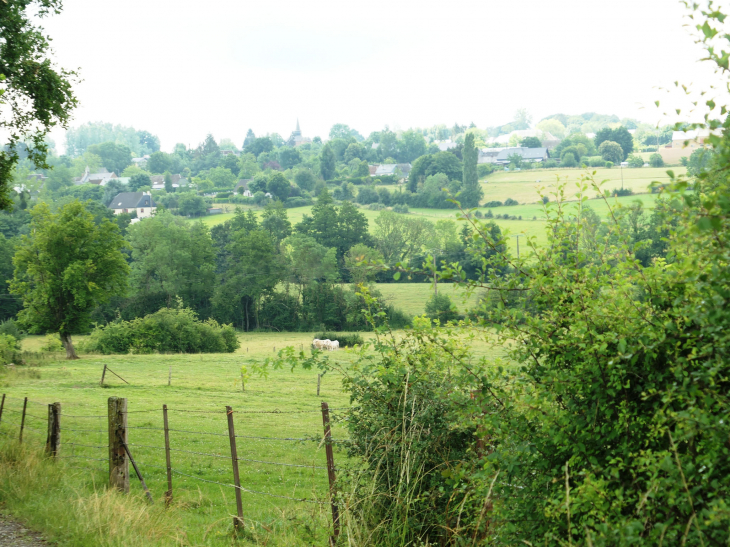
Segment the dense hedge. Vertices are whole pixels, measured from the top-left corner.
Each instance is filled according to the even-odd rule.
[[[364,342],[362,336],[356,333],[346,334],[347,333],[327,332],[320,332],[313,337],[322,340],[328,339],[333,341],[338,340],[340,347],[352,347],[356,345],[362,345]]]
[[[240,345],[235,331],[231,325],[221,325],[214,320],[200,321],[194,311],[187,308],[164,308],[154,313],[129,321],[117,321],[95,329],[85,347],[86,351],[96,351],[104,354],[125,353],[233,353]]]

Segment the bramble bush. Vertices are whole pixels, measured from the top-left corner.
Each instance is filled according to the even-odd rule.
[[[187,308],[177,308],[163,308],[156,312],[130,321],[119,320],[94,329],[85,347],[86,351],[98,352],[104,354],[125,353],[232,353],[241,346],[232,325],[221,325],[212,319],[200,322],[195,312]]]

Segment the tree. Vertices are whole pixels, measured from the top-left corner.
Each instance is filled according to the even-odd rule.
[[[378,271],[382,268],[378,264],[383,262],[383,255],[376,249],[363,244],[356,244],[349,249],[346,254],[344,259],[345,267],[350,273],[352,283],[357,284],[369,282],[373,282]]]
[[[137,135],[141,148],[139,152],[141,156],[159,151],[160,149],[160,138],[144,130],[139,130],[141,131],[137,131]]]
[[[165,189],[167,193],[172,193],[174,190],[171,173],[167,170],[164,174],[164,183]]]
[[[320,161],[320,171],[324,180],[330,180],[334,177],[336,170],[336,162],[335,155],[329,143],[327,143],[322,150]]]
[[[106,302],[113,296],[122,294],[126,287],[128,267],[122,251],[125,245],[117,225],[104,218],[97,224],[82,202],[74,201],[61,207],[57,213],[52,213],[47,203],[41,203],[33,208],[30,235],[22,236],[14,258],[15,269],[10,291],[22,297],[24,308],[19,314],[20,321],[32,332],[58,332],[66,351],[67,359],[78,359],[70,335],[88,331],[90,327],[90,313],[98,304]]]
[[[246,153],[250,153],[257,157],[262,153],[267,152],[271,152],[274,147],[272,140],[268,137],[262,137],[260,138],[256,138],[245,147],[244,150]]]
[[[483,196],[483,192],[479,183],[477,170],[478,152],[474,143],[475,138],[473,133],[470,132],[466,134],[464,143],[463,156],[463,184],[461,192],[459,193],[458,200],[462,207],[469,208],[478,207],[479,203]]]
[[[625,127],[622,126],[615,129],[610,129],[609,127],[605,127],[598,131],[594,139],[595,146],[598,147],[605,141],[612,141],[617,143],[621,146],[623,153],[622,161],[624,161],[634,149],[633,141],[633,137]]]
[[[404,163],[409,163],[421,156],[425,155],[427,151],[427,145],[425,139],[420,131],[412,130],[407,130],[402,133],[398,146],[398,159]]]
[[[566,129],[563,123],[556,119],[545,119],[536,124],[536,129],[546,133],[549,133],[555,137],[560,139],[564,137],[566,132]]]
[[[213,183],[216,188],[228,188],[234,185],[237,179],[237,177],[228,169],[221,167],[217,167],[208,171],[207,178]]]
[[[48,168],[46,157],[48,145],[45,141],[46,134],[54,127],[66,128],[72,111],[77,106],[77,100],[72,90],[72,83],[76,76],[75,72],[59,69],[50,59],[50,38],[43,34],[43,28],[34,24],[36,19],[60,12],[62,4],[61,0],[6,0],[0,11],[0,81],[3,87],[0,91],[0,131],[6,140],[6,144],[0,151],[0,210],[9,209],[12,205],[9,195],[9,185],[13,168],[19,159],[18,144],[25,141],[25,152],[30,160],[39,168]]]
[[[652,153],[649,159],[649,164],[653,167],[664,167],[664,161],[661,155],[657,153]]]
[[[202,197],[189,193],[183,193],[178,200],[178,207],[180,214],[187,216],[197,217],[205,214],[207,210],[205,201]]]
[[[357,198],[357,203],[367,205],[367,204],[376,203],[379,201],[379,196],[377,192],[374,187],[370,186],[361,186],[358,191]]]
[[[687,173],[694,178],[709,170],[713,163],[715,154],[710,148],[701,148],[692,152],[687,163]]]
[[[346,149],[343,155],[343,161],[346,163],[350,163],[353,159],[357,159],[362,160],[366,159],[368,150],[363,144],[359,143],[350,143]]]
[[[143,187],[151,187],[152,184],[151,179],[148,174],[141,173],[132,176],[128,184],[129,191],[137,191]]]
[[[383,255],[386,264],[391,265],[397,262],[405,262],[420,252],[423,247],[433,236],[433,224],[422,218],[413,218],[390,211],[381,211],[374,223],[373,235],[375,242],[375,246]]]
[[[287,199],[291,190],[291,186],[289,182],[282,173],[274,173],[268,181],[267,186],[268,193],[270,193],[282,202]]]
[[[218,166],[229,170],[235,177],[240,171],[241,167],[239,163],[239,159],[233,154],[229,154],[222,156]]]
[[[438,321],[442,325],[443,325],[450,321],[454,321],[458,319],[458,313],[449,296],[444,294],[433,294],[427,303],[425,309],[425,313],[430,319]]]
[[[300,169],[295,173],[294,177],[294,181],[300,189],[310,192],[313,189],[316,182],[316,178],[309,169]]]
[[[101,159],[103,166],[110,172],[121,174],[125,168],[131,164],[131,151],[126,145],[109,142],[88,146],[88,152],[98,155]]]
[[[269,233],[277,245],[284,239],[291,235],[292,230],[291,223],[288,219],[287,212],[281,201],[271,201],[265,207],[262,215],[261,228]]]
[[[172,167],[172,162],[170,157],[166,152],[153,152],[147,162],[147,169],[154,174],[161,174],[171,169]]]
[[[560,163],[561,167],[578,167],[578,162],[573,152],[566,152],[562,158]]]
[[[627,159],[628,159],[628,163],[630,167],[634,168],[638,168],[643,167],[644,163],[645,163],[643,159],[640,155],[634,154],[630,154]]]
[[[604,160],[612,162],[617,165],[623,161],[623,150],[619,144],[613,141],[608,140],[603,142],[598,146],[598,151]]]
[[[330,139],[348,139],[355,136],[355,134],[359,135],[359,133],[348,126],[349,125],[339,123],[332,126],[330,130],[329,135]]]
[[[279,152],[279,163],[283,169],[290,169],[302,162],[302,158],[300,153],[298,149],[294,148],[286,147],[282,147]]]
[[[531,148],[542,148],[542,144],[539,138],[535,137],[524,137],[520,143],[520,147]]]
[[[256,137],[253,131],[249,128],[243,143],[243,147],[244,149],[251,144],[252,144]]]
[[[46,189],[52,192],[57,192],[73,185],[73,178],[70,169],[64,165],[60,164],[53,167],[49,173],[45,185]]]

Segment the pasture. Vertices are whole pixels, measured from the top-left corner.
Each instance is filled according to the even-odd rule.
[[[380,283],[376,287],[383,295],[387,303],[391,304],[409,314],[414,315],[420,315],[424,313],[426,304],[435,292],[432,283]],[[462,313],[478,303],[479,296],[476,292],[467,299],[465,293],[452,283],[438,283],[439,294],[445,294],[449,296],[456,307]]]
[[[307,349],[314,333],[252,333],[240,335],[241,347],[235,354],[184,355],[83,355],[79,361],[64,361],[61,355],[52,355],[37,367],[17,367],[1,371],[2,392],[7,395],[0,431],[6,439],[17,438],[23,396],[30,399],[23,444],[41,447],[46,439],[46,404],[57,401],[62,403],[60,466],[72,499],[60,499],[57,491],[30,491],[30,523],[43,529],[52,537],[62,537],[73,524],[57,511],[58,504],[77,504],[107,483],[107,479],[107,406],[108,396],[128,398],[128,442],[157,506],[161,505],[167,488],[165,462],[162,405],[168,404],[174,499],[170,509],[160,517],[175,532],[165,539],[120,540],[109,545],[230,545],[235,504],[232,475],[225,406],[233,407],[242,488],[243,507],[246,529],[241,545],[325,545],[331,519],[320,407],[320,401],[328,401],[335,421],[339,410],[349,405],[348,394],[341,389],[341,378],[329,372],[322,377],[320,398],[316,396],[317,370],[274,370],[266,377],[251,376],[241,390],[241,366],[263,361],[287,345]],[[504,352],[484,342],[474,342],[474,357],[500,357]],[[350,349],[326,354],[346,367],[356,357]],[[141,487],[130,464],[130,493],[144,505]],[[38,351],[44,338],[30,336],[23,341],[25,351]],[[333,438],[341,441],[347,436],[343,426],[334,421]],[[347,460],[340,444],[335,447],[335,465],[342,466]],[[98,385],[104,364],[130,384],[107,372],[104,387]],[[84,336],[73,339],[83,345]]]

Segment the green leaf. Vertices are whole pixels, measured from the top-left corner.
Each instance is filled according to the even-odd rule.
[[[399,280],[401,276],[401,272],[395,272],[393,276],[394,280],[398,281]]]

